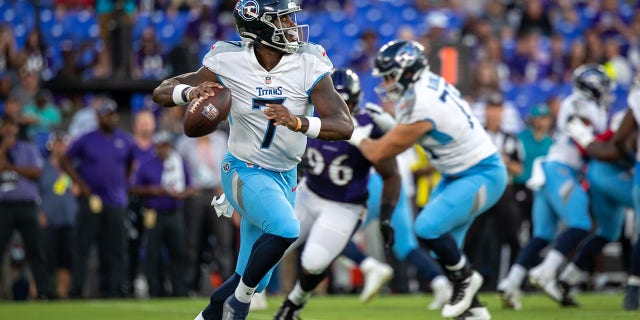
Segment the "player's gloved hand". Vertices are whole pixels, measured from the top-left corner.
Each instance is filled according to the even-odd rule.
[[[362,140],[369,137],[373,128],[373,124],[369,124],[365,126],[360,126],[355,118],[352,118],[354,125],[354,130],[351,137],[348,141],[351,144],[357,147],[359,147],[360,144]]]
[[[225,216],[223,217],[231,218],[234,210],[233,206],[230,203],[226,198],[225,194],[224,193],[219,196],[214,196],[211,203],[211,206],[213,206],[215,212],[218,217]]]
[[[383,238],[385,249],[388,253],[389,252],[391,251],[395,241],[395,232],[389,220],[384,220],[380,222],[380,230]]]
[[[375,123],[385,132],[387,132],[393,128],[396,124],[395,120],[392,115],[388,113],[381,107],[375,104],[367,102],[364,107],[368,111],[372,118]]]
[[[566,134],[570,136],[573,140],[581,146],[581,147],[586,149],[589,144],[594,141],[595,137],[591,126],[585,124],[581,119],[576,117],[572,119],[566,124],[565,129]]]

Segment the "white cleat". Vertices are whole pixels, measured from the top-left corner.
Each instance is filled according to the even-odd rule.
[[[482,306],[478,307],[473,307],[464,312],[464,313],[456,318],[456,320],[489,320],[491,319],[491,315],[486,307]]]
[[[530,270],[529,275],[529,279],[532,284],[540,289],[542,289],[545,294],[555,301],[560,303],[563,299],[563,293],[557,282],[555,278],[549,275],[539,266]]]
[[[262,292],[256,292],[252,298],[249,309],[250,311],[257,310],[266,310],[268,307],[266,292],[266,291],[263,290]]]
[[[431,310],[440,310],[446,303],[450,301],[452,294],[452,287],[449,281],[443,276],[438,276],[443,278],[440,280],[436,280],[437,278],[432,282],[432,289],[434,297],[433,301],[429,304],[428,309]]]
[[[461,315],[471,307],[475,295],[479,290],[483,282],[483,278],[476,270],[472,270],[469,276],[459,281],[453,281],[453,291],[451,299],[447,304],[445,304],[441,312],[442,317],[447,318],[454,318]]]
[[[513,287],[507,280],[503,280],[498,284],[497,291],[498,289],[500,300],[501,298],[503,308],[506,309],[521,310],[522,306],[520,299],[522,294],[519,288]]]
[[[360,301],[364,303],[368,302],[376,296],[384,285],[392,279],[394,274],[393,269],[388,265],[371,258],[367,258],[361,265],[361,270],[364,275],[364,287],[360,295]]]

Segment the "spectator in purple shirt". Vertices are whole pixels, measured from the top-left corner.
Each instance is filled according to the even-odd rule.
[[[115,102],[108,100],[97,107],[98,129],[77,138],[62,159],[61,166],[80,188],[79,209],[77,220],[76,257],[73,264],[73,280],[71,297],[80,297],[83,289],[88,259],[91,247],[94,242],[98,242],[101,264],[106,270],[100,270],[103,277],[102,296],[109,297],[126,295],[127,288],[125,260],[126,255],[124,223],[127,205],[127,193],[128,179],[134,158],[135,144],[130,136],[116,128],[119,119]]]
[[[190,187],[190,179],[184,162],[181,156],[172,149],[171,133],[162,131],[153,136],[155,154],[142,163],[136,172],[131,191],[142,198],[143,206],[143,218],[145,230],[147,237],[147,252],[145,264],[145,269],[151,296],[163,296],[162,258],[161,251],[165,246],[169,257],[168,263],[174,296],[187,296],[186,275],[186,248],[184,219],[182,215],[183,199],[193,194],[195,190]]]
[[[0,256],[5,252],[14,230],[19,231],[23,239],[27,257],[31,266],[38,292],[38,297],[44,299],[50,298],[51,292],[51,285],[46,268],[44,251],[41,241],[41,232],[38,220],[38,203],[40,199],[38,184],[38,180],[42,172],[43,161],[37,148],[34,144],[18,139],[18,124],[10,118],[6,116],[0,119]]]

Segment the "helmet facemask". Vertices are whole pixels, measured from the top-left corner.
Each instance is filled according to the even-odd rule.
[[[423,72],[429,68],[428,62],[424,54],[424,48],[419,43],[412,41],[392,41],[381,48],[377,56],[372,74],[375,77],[382,77],[385,81],[374,89],[382,101],[389,102],[395,102],[401,99],[405,92],[410,89],[413,85],[420,77]]]
[[[272,29],[270,40],[262,39],[261,43],[288,53],[296,53],[301,43],[308,41],[309,31],[309,25],[297,25],[296,12],[301,10],[299,6],[295,6],[294,8],[276,13],[264,13],[260,19],[263,23]],[[281,20],[289,16],[294,27],[282,27]]]

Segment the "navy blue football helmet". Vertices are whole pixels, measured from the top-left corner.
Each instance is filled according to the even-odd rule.
[[[612,91],[615,87],[615,82],[607,75],[603,66],[599,64],[586,64],[581,66],[574,71],[574,85],[575,89],[589,99],[592,100],[602,107],[608,107],[613,100]]]
[[[389,100],[394,101],[400,98],[413,84],[429,66],[427,58],[424,51],[424,47],[418,42],[410,40],[393,40],[381,47],[375,58],[374,67],[372,74],[375,77],[382,77],[385,79],[392,79],[395,83],[394,87],[379,86],[374,89],[383,100]]]
[[[353,70],[346,68],[336,68],[332,70],[331,76],[335,90],[339,93],[349,108],[352,113],[357,107],[359,105],[363,95],[359,78],[357,74]]]
[[[297,51],[301,42],[307,42],[306,37],[308,37],[308,25],[297,25],[295,12],[301,11],[301,8],[291,0],[241,0],[237,2],[234,11],[234,15],[236,26],[241,37],[250,39],[265,45],[282,51],[286,53],[293,53]],[[280,22],[282,17],[290,16],[293,23],[291,27],[282,27]]]

